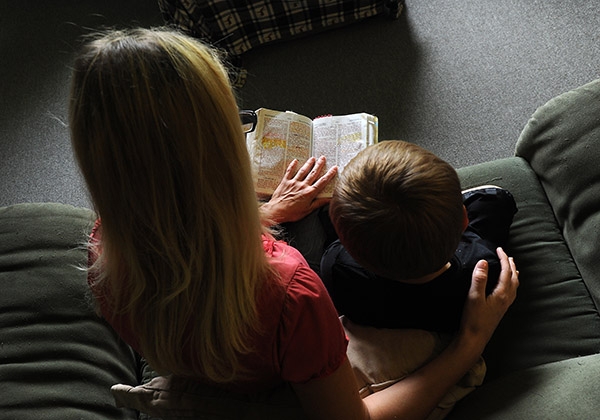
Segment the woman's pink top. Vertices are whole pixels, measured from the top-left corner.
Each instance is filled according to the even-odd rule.
[[[255,352],[242,357],[242,361],[255,375],[251,382],[235,384],[232,388],[241,391],[246,391],[271,388],[283,382],[301,383],[317,378],[324,377],[336,371],[346,359],[346,350],[348,341],[333,304],[321,280],[298,251],[284,242],[273,240],[263,235],[262,241],[264,250],[270,263],[279,276],[278,280],[271,282],[272,287],[266,286],[258,299],[261,334],[253,338]],[[123,340],[139,352],[139,347],[136,334],[121,317],[113,315],[106,295],[93,285],[93,279],[88,276],[88,282],[99,304],[103,316],[113,327]],[[101,225],[98,219],[91,235],[92,245],[101,238]],[[94,253],[89,252],[89,265],[94,263]],[[192,348],[189,357],[193,357]]]

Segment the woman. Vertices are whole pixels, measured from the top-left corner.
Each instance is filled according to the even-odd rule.
[[[314,198],[335,175],[335,167],[321,176],[325,160],[312,158],[299,169],[293,161],[273,198],[259,210],[253,189],[250,164],[235,100],[224,69],[214,52],[196,40],[173,31],[143,29],[121,32],[116,30],[88,43],[74,64],[70,110],[70,125],[74,150],[99,217],[90,242],[89,282],[100,311],[125,341],[132,345],[158,373],[179,375],[238,391],[265,389],[290,381],[306,412],[315,418],[372,419],[424,417],[477,360],[502,316],[515,298],[518,276],[513,262],[500,250],[503,272],[494,294],[485,298],[486,264],[481,261],[473,275],[473,283],[461,330],[454,342],[436,359],[406,379],[361,401],[353,372],[345,353],[347,342],[336,312],[321,282],[296,250],[274,239],[263,225],[298,220],[324,203]]]

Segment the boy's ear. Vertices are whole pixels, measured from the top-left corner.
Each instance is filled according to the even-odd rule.
[[[466,231],[467,228],[469,224],[468,214],[465,206],[463,204],[463,232]]]

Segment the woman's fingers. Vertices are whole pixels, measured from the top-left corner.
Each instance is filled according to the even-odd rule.
[[[296,171],[295,169],[298,163],[298,159],[293,159],[288,166],[284,175],[284,179],[288,180],[292,179],[296,175]]]
[[[316,180],[318,180],[325,166],[326,162],[325,158],[322,155],[321,157],[317,159],[314,161],[314,165],[306,177],[305,181],[312,185]]]
[[[315,163],[316,159],[314,157],[310,157],[301,167],[295,175],[294,178],[299,181],[304,181],[308,175],[315,165]]]

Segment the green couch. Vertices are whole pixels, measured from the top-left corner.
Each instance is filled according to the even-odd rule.
[[[519,210],[512,227],[507,251],[517,261],[521,282],[518,296],[483,354],[488,368],[484,384],[458,403],[448,417],[452,419],[589,419],[600,416],[600,274],[600,185],[600,84],[598,80],[555,98],[537,110],[518,139],[515,156],[459,169],[464,188],[491,183],[507,188],[515,195]],[[0,419],[144,419],[136,411],[117,408],[109,388],[115,383],[136,384],[148,380],[148,371],[134,352],[117,338],[108,325],[94,315],[87,290],[84,272],[79,269],[87,263],[83,244],[93,224],[93,213],[87,209],[48,203],[44,204],[23,204],[0,208]],[[271,402],[258,399],[251,403],[228,404],[222,395],[213,396],[237,418],[275,418],[276,409],[253,416],[253,409]],[[214,412],[208,419],[221,418]]]

